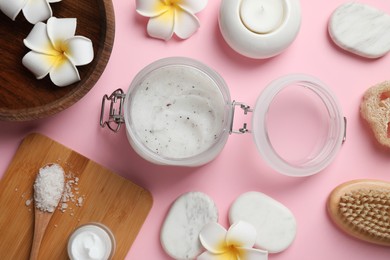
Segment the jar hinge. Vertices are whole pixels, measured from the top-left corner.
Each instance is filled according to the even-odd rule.
[[[116,89],[109,97],[106,93],[103,97],[102,102],[100,120],[100,124],[103,129],[106,125],[111,130],[115,132],[118,132],[120,128],[122,123],[124,123],[123,109],[124,99],[126,95],[124,93],[122,89]],[[104,118],[105,104],[106,100],[111,102],[110,103],[110,108],[108,118],[105,122]],[[119,105],[118,103],[119,100]]]
[[[249,106],[244,103],[233,101],[232,104],[232,118],[230,128],[230,133],[241,134],[248,133],[252,132],[247,128],[247,123],[243,123],[243,126],[237,130],[234,130],[233,127],[235,111],[236,106],[238,106],[244,111],[244,115],[247,115],[249,111],[250,112],[253,112],[253,109],[249,108],[251,107]]]

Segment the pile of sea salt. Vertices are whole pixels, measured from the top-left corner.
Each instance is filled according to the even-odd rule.
[[[49,212],[53,212],[57,206],[62,196],[64,189],[65,178],[64,177],[64,171],[60,165],[56,164],[51,164],[40,168],[39,173],[35,181],[34,186],[34,197],[35,207],[43,211]]]
[[[77,207],[81,207],[84,203],[85,195],[80,195],[79,187],[78,186],[79,178],[71,172],[64,174],[64,172],[62,169],[62,174],[64,181],[62,181],[62,185],[63,191],[59,201],[56,205],[58,205],[58,209],[63,213],[70,209],[70,215],[73,216],[74,214],[74,208],[72,208],[72,205]],[[35,195],[33,199],[27,199],[24,204],[28,207],[31,205],[35,198]],[[53,164],[59,167],[62,167],[57,164]],[[23,199],[26,194],[22,194]],[[55,206],[52,210],[54,211]],[[52,176],[54,180],[54,178],[56,177]],[[35,190],[35,184],[34,187]],[[17,189],[14,190],[17,191]]]

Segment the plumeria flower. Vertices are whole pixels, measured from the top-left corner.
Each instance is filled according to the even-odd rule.
[[[194,15],[204,9],[207,4],[207,0],[136,0],[136,9],[139,14],[146,17],[150,17],[147,27],[147,31],[150,36],[161,39],[168,40],[171,38],[174,32],[179,38],[185,39],[189,38],[200,26],[199,19]]]
[[[22,11],[27,21],[35,25],[37,22],[44,21],[51,17],[52,17],[52,11],[50,3],[60,2],[62,0],[0,0],[0,8],[4,14],[6,14],[10,19],[15,20],[18,14]]]
[[[257,234],[256,229],[250,224],[246,222],[240,221],[231,226],[228,231],[217,223],[212,222],[203,227],[199,235],[200,241],[207,251],[198,256],[198,260],[268,260],[268,252],[258,249],[253,249]]]
[[[32,50],[23,57],[23,65],[29,69],[38,79],[43,79],[48,73],[53,83],[58,86],[65,86],[81,80],[76,66],[89,64],[93,59],[94,55],[91,39],[81,36],[75,36],[77,23],[76,18],[59,18],[51,17],[46,24],[41,22],[37,23],[24,41],[25,46]]]

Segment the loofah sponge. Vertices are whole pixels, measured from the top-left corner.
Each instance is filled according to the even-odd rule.
[[[333,190],[328,198],[327,209],[330,217],[335,224],[342,230],[348,234],[362,240],[379,245],[390,246],[390,183],[376,180],[354,180],[340,185]]]
[[[363,99],[361,103],[360,110],[361,115],[368,123],[372,130],[377,141],[382,145],[390,149],[390,135],[389,131],[390,115],[390,81],[385,81],[368,89],[365,93]]]

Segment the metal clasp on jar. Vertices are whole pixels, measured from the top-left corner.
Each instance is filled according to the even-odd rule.
[[[235,112],[235,108],[238,106],[244,111],[244,115],[247,115],[249,111],[250,112],[253,112],[253,109],[249,108],[251,107],[245,104],[245,103],[233,101],[232,104],[232,116],[230,128],[230,133],[241,134],[248,133],[252,132],[247,128],[247,123],[243,123],[243,126],[237,130],[233,129],[234,119]]]
[[[122,89],[116,89],[109,97],[107,94],[103,96],[102,100],[100,120],[100,126],[104,128],[105,126],[109,126],[107,127],[114,132],[118,132],[119,131],[121,126],[124,121],[123,109],[124,99],[126,95],[123,91]],[[108,118],[106,121],[104,118],[106,101],[110,101],[110,107],[109,111]]]
[[[233,101],[232,104],[232,116],[230,128],[230,133],[240,134],[251,133],[251,130],[247,128],[247,123],[243,123],[243,126],[237,130],[233,129],[235,110],[235,109],[238,105],[243,111],[245,116],[246,115],[250,112],[253,112],[253,109],[250,108],[250,106],[245,104],[245,103]],[[343,145],[346,140],[347,122],[347,118],[345,117],[343,118],[344,124],[344,132],[342,142]]]

